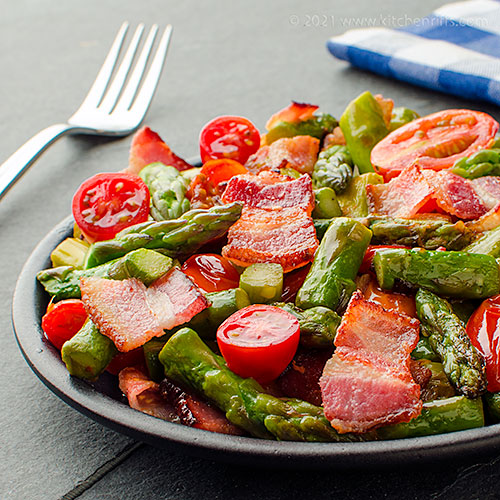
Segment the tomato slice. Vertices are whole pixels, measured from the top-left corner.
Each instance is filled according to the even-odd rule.
[[[220,116],[207,123],[202,130],[200,136],[200,151],[202,162],[204,163],[212,159],[228,158],[244,164],[250,155],[254,154],[260,146],[260,134],[254,124],[244,117],[232,116]]]
[[[298,320],[291,314],[279,308],[273,306],[256,304],[241,309],[232,315],[222,323],[217,332],[217,342],[220,350],[229,368],[235,373],[245,378],[251,377],[264,384],[276,379],[284,370],[292,360],[298,346],[300,331]]]
[[[205,175],[208,181],[212,182],[214,186],[216,186],[223,182],[227,181],[234,176],[248,173],[248,171],[242,164],[237,161],[229,159],[218,159],[216,160],[209,160],[201,167],[200,173]]]
[[[50,303],[46,313],[42,318],[42,330],[49,341],[60,350],[65,342],[70,339],[81,329],[87,318],[87,314],[81,300],[75,299],[69,299],[54,303]]]
[[[189,276],[199,288],[206,292],[213,292],[225,290],[238,287],[240,277],[237,271],[228,259],[216,254],[197,254],[190,257],[182,266],[182,271]]]
[[[466,330],[471,342],[482,354],[485,359],[486,365],[487,387],[489,392],[496,392],[500,391],[500,295],[486,299],[472,315],[468,321]]]
[[[383,175],[386,181],[398,175],[403,169],[416,161],[420,167],[439,170],[451,167],[459,159],[489,146],[499,128],[499,123],[486,113],[469,110],[457,109],[451,109],[438,112],[415,120],[403,126],[392,132],[375,145],[371,153],[371,161],[377,171]]]
[[[111,239],[120,231],[127,227],[148,220],[150,197],[148,188],[141,178],[133,174],[121,172],[122,173],[100,173],[83,182],[73,197],[72,206],[73,215],[78,226],[87,239],[92,242]]]

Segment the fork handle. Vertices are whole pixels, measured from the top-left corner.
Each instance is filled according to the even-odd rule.
[[[39,132],[30,139],[6,160],[0,167],[0,200],[9,189],[42,153],[49,146],[57,139],[75,128],[74,126],[67,124],[55,124]]]

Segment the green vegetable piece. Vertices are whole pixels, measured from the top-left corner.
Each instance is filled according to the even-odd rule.
[[[313,219],[314,226],[318,240],[321,241],[323,237],[331,223],[332,223],[333,219]]]
[[[240,281],[239,285],[248,295],[249,299],[252,304],[265,304],[277,301],[281,298],[283,285],[283,269],[281,265],[276,263],[256,263],[247,267],[240,276]]]
[[[329,219],[334,217],[338,217],[342,215],[342,212],[340,207],[334,190],[328,187],[324,187],[314,190],[315,198],[315,206],[312,215],[315,218]]]
[[[332,348],[341,319],[339,315],[330,309],[320,306],[302,310],[290,303],[279,302],[271,305],[281,308],[296,317],[299,322],[300,330],[300,344],[306,348],[313,349]]]
[[[400,423],[378,429],[378,436],[382,439],[398,439],[446,433],[475,428],[484,426],[484,415],[482,402],[481,398],[473,399],[469,399],[463,396],[456,396],[451,398],[425,402],[421,414],[407,423]]]
[[[456,391],[450,383],[441,362],[435,362],[428,360],[421,360],[420,363],[431,371],[431,377],[424,387],[421,391],[420,397],[424,402],[439,399],[445,399],[451,397],[456,396]]]
[[[370,160],[371,151],[375,145],[388,134],[389,130],[384,120],[382,109],[380,105],[370,92],[365,92],[349,103],[340,119],[339,124],[344,136],[348,150],[349,150],[355,165],[357,165],[361,173],[373,172],[374,170]]]
[[[416,305],[418,318],[426,329],[431,347],[439,356],[448,379],[458,392],[469,398],[479,397],[486,389],[486,378],[484,362],[483,358],[472,345],[466,332],[464,324],[454,313],[449,303],[444,299],[426,290],[420,289],[416,295]]]
[[[416,360],[423,360],[440,361],[440,357],[435,353],[429,341],[428,337],[421,335],[417,344],[417,345],[411,354],[411,357]]]
[[[307,135],[321,139],[333,130],[338,124],[337,120],[332,116],[328,114],[321,114],[310,119],[296,122],[291,122],[281,121],[276,123],[265,135],[265,140],[268,145],[281,138],[298,136],[299,135]]]
[[[373,239],[372,243],[386,245],[401,245],[414,247],[416,246],[430,250],[434,250],[443,245],[448,250],[461,250],[469,243],[472,237],[472,232],[468,230],[463,221],[458,221],[453,223],[446,219],[438,218],[429,218],[409,219],[395,218],[380,216],[372,216],[368,218],[368,227],[373,231]]]
[[[118,352],[112,340],[100,333],[98,329],[91,320],[87,320],[82,327],[71,339],[64,343],[61,351],[62,359],[71,375],[88,380],[96,380],[105,369],[117,352]]]
[[[420,117],[418,113],[408,108],[404,107],[395,107],[392,112],[390,126],[389,128],[391,132],[404,125]]]
[[[142,248],[137,250],[132,251],[116,261],[109,268],[108,277],[117,280],[131,278],[137,278],[147,286],[168,272],[173,266],[173,260],[169,257],[152,250]]]
[[[367,248],[371,239],[371,231],[362,224],[352,219],[341,217],[333,220],[325,234],[316,252],[312,266],[296,296],[296,305],[302,309],[308,309],[317,306],[322,306],[339,311],[344,309],[356,287],[354,280],[357,274]]]
[[[241,287],[217,292],[208,293],[204,296],[210,301],[211,305],[198,314],[189,322],[189,326],[198,331],[202,338],[213,339],[219,326],[230,316],[238,310],[251,304],[248,294]]]
[[[332,189],[338,194],[345,190],[352,178],[354,165],[350,154],[346,146],[338,145],[334,145],[324,151],[320,152],[312,173],[313,186],[316,188],[327,187]]]
[[[192,167],[194,168],[187,169],[180,172],[180,174],[183,178],[187,180],[188,184],[190,184],[193,179],[200,173],[201,169],[201,167]]]
[[[494,393],[486,392],[483,397],[486,407],[488,415],[493,422],[496,423],[500,422],[500,393],[498,392]]]
[[[485,232],[479,238],[463,249],[465,252],[489,255],[495,258],[500,258],[500,226],[499,226],[491,230]]]
[[[225,234],[231,225],[239,219],[243,205],[236,202],[227,205],[215,206],[209,209],[194,209],[187,212],[177,219],[157,222],[146,222],[129,227],[117,234],[114,239],[94,243],[90,248],[88,253],[85,268],[91,268],[120,257],[133,250],[144,248],[156,250],[161,249],[163,253],[174,258],[183,257],[195,252],[198,248],[212,240]]]
[[[72,238],[66,238],[52,251],[51,256],[52,267],[66,266],[70,266],[76,269],[82,269],[84,265],[86,256],[89,246],[89,244],[80,239]]]
[[[165,165],[161,163],[153,163],[144,167],[139,174],[149,189],[151,200],[150,215],[157,221],[169,220],[177,218],[190,209],[190,201],[184,196],[189,186],[189,181],[174,167]]]
[[[167,339],[163,340],[159,339],[152,339],[143,345],[143,349],[145,361],[149,376],[152,380],[159,383],[164,377],[164,371],[163,366],[159,360],[159,354],[162,349],[166,343]]]
[[[368,205],[366,193],[366,188],[368,184],[383,184],[384,180],[383,177],[375,173],[366,173],[361,175],[354,177],[347,187],[345,191],[338,195],[337,199],[342,210],[342,214],[346,217],[364,217],[368,215]]]
[[[184,327],[171,337],[159,354],[159,358],[164,367],[166,376],[176,382],[205,396],[224,412],[229,421],[245,430],[255,437],[272,439],[306,441],[359,441],[373,438],[372,434],[365,435],[339,434],[331,427],[321,408],[306,402],[294,399],[283,400],[266,393],[254,379],[245,379],[235,374],[228,369],[222,357],[216,355],[207,347],[194,330]]]
[[[465,178],[472,179],[484,176],[496,176],[500,175],[500,149],[489,149],[481,150],[467,157],[457,160],[451,169],[452,172]]]
[[[414,248],[412,249],[386,249],[376,252],[373,260],[373,264],[379,284],[384,289],[392,289],[397,279],[405,284],[426,289],[441,295],[453,297],[479,299],[498,294],[500,290],[499,268],[495,259],[489,255],[472,254],[465,252],[443,251],[433,251]]]

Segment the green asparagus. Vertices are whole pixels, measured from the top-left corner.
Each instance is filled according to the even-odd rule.
[[[342,216],[342,212],[340,207],[334,190],[329,187],[323,187],[318,189],[314,189],[315,201],[315,206],[311,217],[318,218],[330,218]]]
[[[471,253],[476,253],[490,255],[495,258],[500,258],[500,225],[492,230],[486,231],[477,239],[463,249],[465,251]]]
[[[314,226],[318,240],[321,241],[325,234],[329,226],[332,222],[335,219],[315,219],[317,218],[313,219]]]
[[[488,149],[484,150],[481,150],[471,155],[472,156],[462,158],[456,161],[451,171],[456,174],[469,179],[473,179],[484,176],[496,176],[500,175],[500,149]]]
[[[354,177],[345,190],[345,191],[338,195],[337,199],[342,210],[342,214],[347,217],[366,217],[368,214],[368,205],[366,191],[367,184],[380,184],[384,183],[383,177],[375,173],[366,173],[361,175]]]
[[[340,193],[344,191],[351,180],[353,175],[353,169],[354,165],[350,154],[346,146],[338,145],[334,145],[319,154],[318,159],[314,167],[312,174],[313,185],[315,188],[326,187],[333,189],[336,193]]]
[[[168,255],[175,258],[185,256],[194,252],[204,244],[225,234],[231,225],[239,219],[243,205],[236,202],[226,205],[216,206],[209,209],[195,209],[187,212],[177,219],[158,222],[146,222],[132,226],[118,233],[114,239],[95,243],[91,246],[87,255],[86,268],[91,268],[122,256],[129,252],[140,248],[155,249],[161,249]]]
[[[459,393],[469,398],[479,397],[486,389],[485,363],[481,355],[471,344],[463,323],[453,312],[449,302],[426,290],[420,289],[416,295],[417,315],[429,335],[429,341],[433,349],[439,356],[443,364],[443,368],[451,383]]]
[[[184,177],[180,173],[175,167],[165,165],[161,163],[153,163],[143,168],[139,174],[149,188],[151,200],[150,215],[157,221],[169,220],[177,218],[190,209],[190,201],[184,196],[189,186],[189,181]]]
[[[395,107],[392,112],[390,124],[389,128],[391,132],[404,125],[418,118],[419,118],[419,114],[411,109],[404,107]]]
[[[446,374],[442,363],[428,360],[421,360],[420,363],[425,367],[430,370],[432,376],[421,391],[420,397],[424,402],[439,399],[444,399],[455,396],[456,392],[449,380]]]
[[[228,420],[256,437],[272,439],[307,441],[358,441],[369,439],[372,435],[359,436],[350,434],[338,434],[330,425],[321,408],[306,402],[294,399],[284,400],[265,393],[261,386],[254,379],[245,379],[235,374],[228,369],[222,357],[216,355],[205,345],[196,332],[188,328],[182,328],[171,337],[159,354],[159,358],[164,367],[166,376],[178,383],[194,390],[208,398],[225,413]]]
[[[486,392],[483,397],[488,415],[492,421],[496,423],[500,422],[500,392],[493,393],[491,392]]]

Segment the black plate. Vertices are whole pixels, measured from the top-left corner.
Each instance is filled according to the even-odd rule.
[[[161,448],[175,449],[181,452],[223,461],[287,467],[319,467],[323,466],[350,467],[367,467],[426,461],[493,452],[500,446],[500,424],[481,428],[441,435],[399,440],[361,443],[308,443],[268,441],[253,438],[229,436],[200,430],[161,420],[131,409],[124,403],[117,387],[117,377],[103,375],[95,385],[69,376],[57,350],[42,338],[40,323],[49,298],[35,278],[36,272],[50,266],[49,254],[55,246],[72,232],[73,220],[68,217],[52,230],[35,249],[26,263],[17,282],[13,303],[13,322],[17,341],[26,360],[35,373],[47,387],[72,407],[98,422],[133,438]]]

